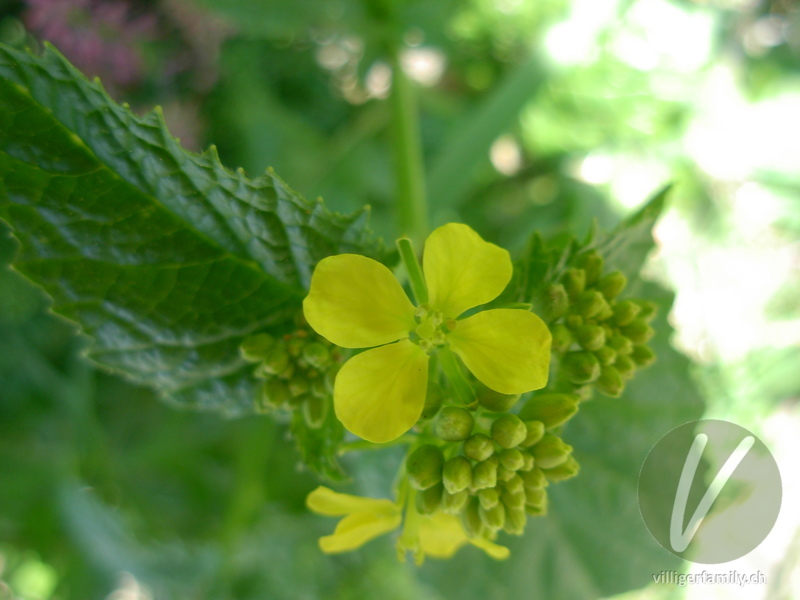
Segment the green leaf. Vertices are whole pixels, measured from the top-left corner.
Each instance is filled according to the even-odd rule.
[[[335,482],[346,481],[348,477],[338,460],[339,449],[344,438],[345,430],[331,408],[320,428],[312,428],[308,426],[301,410],[295,410],[292,415],[291,428],[292,435],[305,465],[324,477]]]
[[[183,150],[165,128],[159,110],[140,118],[110,100],[97,82],[91,84],[51,47],[41,58],[0,45],[0,217],[10,223],[21,248],[13,266],[52,295],[54,311],[76,322],[95,342],[89,354],[99,363],[153,387],[180,405],[239,413],[251,410],[255,383],[237,352],[242,339],[255,331],[282,328],[297,311],[315,263],[332,253],[357,252],[385,261],[386,253],[367,228],[367,210],[348,216],[332,214],[319,202],[307,202],[270,171],[253,180],[222,167],[213,148],[199,156]]]

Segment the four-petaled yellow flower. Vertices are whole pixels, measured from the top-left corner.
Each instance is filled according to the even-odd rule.
[[[532,312],[521,309],[491,309],[459,319],[465,311],[486,303],[498,297],[511,279],[513,267],[507,251],[483,239],[467,225],[451,223],[436,229],[426,240],[423,256],[423,269],[429,297],[427,303],[415,307],[389,269],[375,260],[360,255],[346,254],[327,257],[318,263],[312,277],[309,293],[303,304],[306,320],[318,333],[336,345],[347,348],[372,348],[349,359],[337,375],[334,387],[335,414],[348,430],[371,442],[385,442],[393,440],[412,428],[421,415],[427,391],[429,352],[437,347],[449,347],[463,362],[476,378],[491,389],[504,394],[518,394],[544,387],[548,376],[551,336],[546,324]]]
[[[402,505],[386,499],[374,499],[339,493],[320,485],[307,496],[306,504],[312,511],[325,516],[343,516],[333,534],[320,538],[319,545],[323,553],[332,554],[356,550],[369,541],[398,528],[402,522]],[[439,512],[430,516],[420,515],[412,509],[410,518],[414,521],[409,532],[404,531],[398,547],[401,551],[410,550],[415,551],[417,563],[421,563],[425,556],[441,559],[451,558],[461,547],[468,543],[480,548],[495,559],[506,559],[510,554],[508,549],[483,538],[469,538],[457,517]]]

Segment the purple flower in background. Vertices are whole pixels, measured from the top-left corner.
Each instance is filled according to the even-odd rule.
[[[27,28],[41,39],[51,42],[68,58],[89,76],[99,76],[108,89],[131,86],[143,79],[144,65],[137,45],[141,40],[153,38],[157,22],[153,14],[131,15],[131,5],[123,1],[107,0],[29,0],[23,18]]]

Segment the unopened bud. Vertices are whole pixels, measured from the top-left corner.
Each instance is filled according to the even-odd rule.
[[[313,429],[318,429],[322,426],[328,414],[329,406],[329,401],[310,394],[305,397],[305,399],[302,405],[302,412],[304,420],[309,427]]]
[[[442,479],[445,489],[448,493],[453,494],[469,488],[472,484],[472,466],[469,460],[463,456],[455,456],[444,463]]]
[[[524,487],[526,490],[546,487],[548,484],[547,480],[542,470],[538,468],[535,468],[528,472],[524,472],[520,474]]]
[[[306,344],[305,331],[302,337],[298,335],[289,337],[290,336],[285,336],[284,339],[289,339],[286,343],[286,347],[289,355],[296,358],[300,356],[302,353]]]
[[[275,338],[269,334],[264,333],[247,337],[240,346],[240,352],[243,359],[250,362],[260,362],[264,360],[275,344]]]
[[[322,370],[330,364],[331,360],[330,349],[320,342],[308,342],[303,349],[303,357],[308,364],[318,369]]]
[[[638,367],[643,368],[648,366],[654,363],[656,359],[654,352],[647,346],[643,345],[637,345],[633,347],[631,355],[632,359]]]
[[[594,284],[600,277],[603,271],[604,261],[602,257],[595,251],[591,251],[578,258],[577,265],[586,271],[586,285],[588,286]]]
[[[525,421],[526,433],[526,437],[520,445],[525,448],[532,446],[540,441],[543,436],[546,428],[542,422],[533,420]]]
[[[596,389],[607,396],[615,397],[619,397],[624,389],[624,383],[618,370],[612,365],[602,367],[600,376],[595,383]]]
[[[534,467],[534,458],[530,453],[526,452],[522,452],[523,459],[524,461],[523,465],[520,469],[520,471],[531,471]]]
[[[526,495],[522,487],[519,491],[513,492],[506,489],[500,495],[502,503],[508,508],[516,508],[523,509],[526,502]]]
[[[475,387],[476,396],[481,406],[491,411],[500,412],[505,412],[511,408],[519,399],[519,395],[508,395],[497,392],[478,382]]]
[[[525,502],[526,508],[529,507],[540,508],[546,503],[547,491],[542,487],[537,488],[525,488]]]
[[[516,472],[507,468],[500,463],[497,470],[497,479],[504,482],[509,480],[515,476]]]
[[[429,515],[433,514],[440,509],[444,492],[443,484],[439,483],[425,490],[418,491],[415,500],[416,506],[419,513]]]
[[[656,316],[658,309],[658,305],[651,301],[641,300],[637,302],[641,308],[641,310],[638,317],[646,322],[650,322]]]
[[[474,425],[474,419],[472,415],[468,410],[458,407],[445,407],[439,411],[434,426],[434,434],[443,440],[452,442],[465,440],[470,434]]]
[[[552,341],[552,350],[555,352],[565,352],[569,349],[573,342],[573,337],[571,331],[563,324],[559,323],[551,327]]]
[[[575,332],[576,339],[583,348],[590,351],[597,351],[605,345],[605,332],[602,326],[595,325],[584,325],[577,328]]]
[[[446,514],[456,515],[460,514],[466,505],[470,497],[468,490],[463,490],[452,494],[445,491],[442,497],[442,509]]]
[[[533,420],[541,422],[545,428],[552,428],[562,424],[572,417],[578,411],[578,398],[574,394],[556,393],[545,393],[534,396],[524,405],[519,414],[520,418],[527,422]]]
[[[564,285],[558,283],[549,285],[542,295],[542,300],[543,316],[546,321],[552,321],[559,318],[567,313],[569,306],[569,299],[566,291]]]
[[[630,379],[634,374],[636,367],[636,365],[629,355],[622,355],[615,361],[614,366],[616,368],[623,380]]]
[[[600,278],[597,284],[597,288],[607,300],[614,300],[623,290],[627,284],[627,279],[624,274],[619,271],[614,271]]]
[[[580,466],[576,459],[571,455],[565,462],[558,466],[544,471],[545,476],[551,481],[556,482],[562,481],[576,476],[579,472]]]
[[[499,503],[490,509],[485,509],[481,506],[479,509],[479,514],[484,525],[492,530],[496,530],[502,527],[505,520],[505,509],[503,503]]]
[[[541,441],[532,448],[531,452],[534,457],[536,466],[542,469],[548,469],[559,465],[566,461],[572,451],[572,447],[564,442],[560,437],[550,434],[546,434]]]
[[[472,484],[473,488],[477,490],[496,487],[497,481],[497,474],[499,463],[498,459],[493,456],[486,460],[478,463],[473,468],[473,480]]]
[[[291,367],[289,354],[281,343],[276,343],[268,352],[263,362],[259,368],[268,374],[285,376],[287,370]]]
[[[613,311],[613,320],[616,325],[623,326],[628,324],[634,320],[640,312],[641,308],[640,305],[630,300],[625,300],[615,304]]]
[[[507,414],[494,421],[491,427],[491,434],[493,439],[503,448],[514,448],[524,441],[527,435],[527,430],[524,423],[515,415],[511,414]]]
[[[511,449],[504,449],[498,453],[498,458],[502,466],[511,471],[515,472],[521,468],[524,464],[524,459],[522,453],[516,447]]]
[[[527,519],[527,515],[524,509],[520,508],[507,508],[503,528],[506,533],[513,535],[523,535]]]
[[[521,476],[516,472],[513,477],[509,478],[507,481],[503,482],[503,488],[508,491],[512,493],[516,493],[522,491],[524,487],[524,482]]]
[[[595,351],[595,355],[598,359],[601,365],[607,365],[614,364],[617,357],[617,354],[615,350],[609,346],[606,345],[599,349],[600,350]]]
[[[641,318],[637,318],[629,324],[621,328],[622,334],[630,339],[633,344],[645,344],[655,333],[652,327]]]
[[[463,449],[464,455],[471,459],[478,461],[482,461],[492,456],[494,449],[494,444],[491,438],[480,432],[469,437],[464,443]]]
[[[302,396],[310,392],[310,383],[308,378],[302,375],[298,375],[289,380],[288,386],[289,390],[293,397],[297,397]]]
[[[483,489],[478,492],[478,497],[481,506],[485,509],[491,509],[499,503],[500,499],[500,494],[497,488],[490,488],[488,489]]]
[[[633,349],[633,344],[630,339],[622,335],[614,334],[608,341],[608,345],[616,351],[618,355],[623,355],[630,354]]]
[[[261,386],[261,401],[266,406],[279,407],[287,403],[292,396],[285,381],[276,378],[270,378]]]
[[[439,447],[429,444],[418,447],[414,452],[410,454],[406,461],[406,471],[410,482],[412,486],[419,490],[426,490],[441,482],[444,459],[442,451]]]
[[[574,332],[578,328],[584,324],[584,320],[582,316],[577,314],[572,314],[566,317],[565,322],[567,328]]]
[[[575,312],[585,319],[589,319],[601,313],[608,305],[602,294],[596,290],[587,290],[579,295],[575,305]]]
[[[580,384],[592,382],[600,375],[600,365],[598,360],[592,352],[584,351],[569,352],[565,355],[561,365],[568,380],[575,384]]]
[[[586,274],[584,270],[580,269],[571,268],[566,270],[561,280],[562,284],[570,299],[574,299],[584,291],[586,284]]]
[[[424,419],[430,419],[434,417],[441,407],[443,400],[443,394],[440,387],[436,384],[429,381],[425,402],[421,416]]]
[[[480,504],[478,499],[473,497],[467,504],[462,513],[462,522],[469,537],[477,537],[481,536],[485,529],[485,527],[479,513]]]

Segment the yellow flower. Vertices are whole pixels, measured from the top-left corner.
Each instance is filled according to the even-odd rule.
[[[347,348],[372,348],[353,357],[344,364],[337,376],[334,387],[335,414],[348,430],[371,442],[388,442],[412,428],[422,413],[427,389],[429,352],[438,348],[450,348],[479,381],[495,391],[506,394],[519,394],[543,387],[547,381],[550,358],[550,333],[543,321],[531,312],[520,309],[492,309],[459,319],[464,312],[495,299],[511,280],[513,267],[507,251],[483,239],[467,225],[451,223],[435,230],[426,240],[423,257],[423,270],[429,298],[427,303],[415,307],[389,269],[378,262],[360,255],[346,254],[328,257],[319,262],[312,277],[309,294],[304,301],[304,314],[311,327],[334,344]]]
[[[305,503],[314,512],[327,516],[343,516],[332,535],[322,537],[319,541],[320,549],[329,555],[357,549],[373,539],[398,528],[402,521],[402,506],[387,499],[374,499],[339,493],[320,485],[308,495]],[[508,549],[483,538],[469,539],[457,517],[440,512],[430,516],[419,515],[412,505],[408,518],[411,523],[406,525],[398,547],[403,554],[412,549],[419,564],[425,556],[442,559],[450,558],[462,547],[468,543],[480,548],[495,559],[506,559],[509,555]]]

